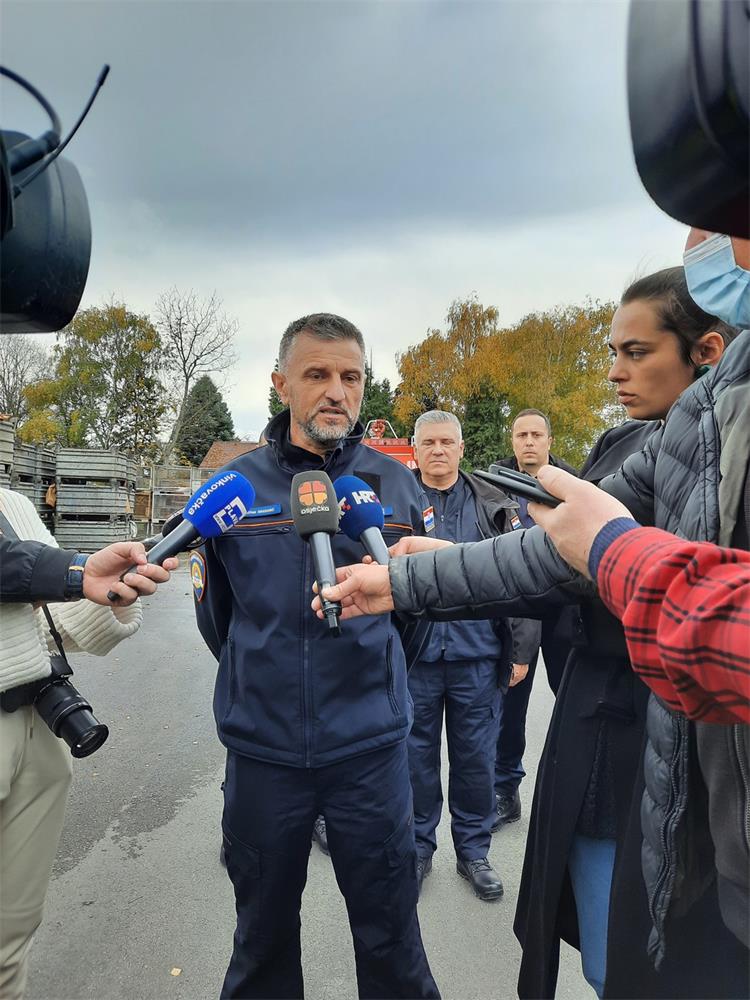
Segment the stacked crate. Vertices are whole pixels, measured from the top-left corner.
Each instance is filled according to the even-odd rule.
[[[31,501],[48,530],[53,531],[53,507],[48,504],[48,491],[55,482],[56,457],[54,450],[22,443],[16,439],[13,455],[13,465],[11,475],[11,488],[24,495]]]
[[[56,484],[57,490],[55,518],[55,535],[59,546],[91,553],[115,541],[131,540],[135,535],[133,516],[135,500],[136,465],[122,454],[112,450],[63,448],[57,452]]]
[[[160,532],[166,519],[175,512],[183,508],[192,494],[204,483],[213,476],[216,470],[184,466],[154,466],[152,470],[153,477],[150,509],[151,523],[150,532],[155,535]]]
[[[13,458],[15,437],[15,423],[8,420],[2,420],[0,423],[0,487],[5,488],[10,488],[11,471],[13,462]]]

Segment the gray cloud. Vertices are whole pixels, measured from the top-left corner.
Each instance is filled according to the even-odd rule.
[[[226,240],[326,245],[367,226],[376,231],[461,223],[493,228],[508,221],[627,201],[636,195],[628,144],[623,73],[625,6],[621,3],[60,3],[5,4],[3,59],[29,76],[71,117],[82,103],[100,62],[110,61],[113,72],[84,131],[70,148],[70,156],[90,177],[90,197],[117,204],[134,198],[152,206],[160,223],[183,238],[203,239],[208,231]],[[9,112],[17,101],[7,92]]]
[[[68,154],[83,174],[92,212],[94,245],[84,307],[115,295],[140,312],[151,312],[158,294],[173,284],[206,295],[215,289],[240,322],[239,361],[225,390],[239,433],[258,433],[265,423],[269,378],[281,333],[291,318],[325,309],[351,317],[364,331],[379,377],[397,378],[394,355],[443,322],[450,300],[476,291],[481,301],[498,306],[504,324],[557,303],[617,297],[631,274],[679,262],[684,229],[658,212],[640,186],[631,157],[625,94],[625,2],[528,1],[484,3],[347,3],[39,2],[7,0],[3,6],[2,61],[30,78],[51,100],[68,126],[77,116],[104,60],[113,64],[110,78]],[[2,125],[38,134],[47,122],[29,99],[2,83]]]

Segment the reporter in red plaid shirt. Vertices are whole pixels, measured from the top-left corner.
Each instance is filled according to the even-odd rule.
[[[528,510],[549,535],[567,562],[596,581],[603,601],[623,623],[632,665],[644,682],[673,709],[696,721],[730,724],[750,722],[750,552],[684,540],[659,529],[640,527],[621,503],[595,487],[549,465],[540,470],[538,482],[565,502],[555,509],[533,503]]]

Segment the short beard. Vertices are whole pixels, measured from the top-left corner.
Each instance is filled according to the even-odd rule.
[[[310,441],[322,446],[334,444],[344,439],[350,435],[354,428],[356,421],[347,414],[347,418],[350,422],[343,428],[338,428],[333,426],[323,427],[318,426],[315,422],[315,417],[299,424],[300,428]]]

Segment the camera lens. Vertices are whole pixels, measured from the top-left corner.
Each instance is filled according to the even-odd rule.
[[[35,701],[35,707],[53,733],[67,743],[73,756],[77,758],[85,757],[96,751],[108,739],[109,731],[107,726],[98,722],[91,711],[91,706],[67,679],[58,679],[49,684],[40,694]]]
[[[61,733],[71,748],[72,757],[83,758],[93,753],[107,740],[109,733],[108,726],[98,723],[91,713],[83,710],[75,716],[77,724],[81,721],[81,715],[87,716],[93,724],[80,733],[74,743],[69,738]]]

